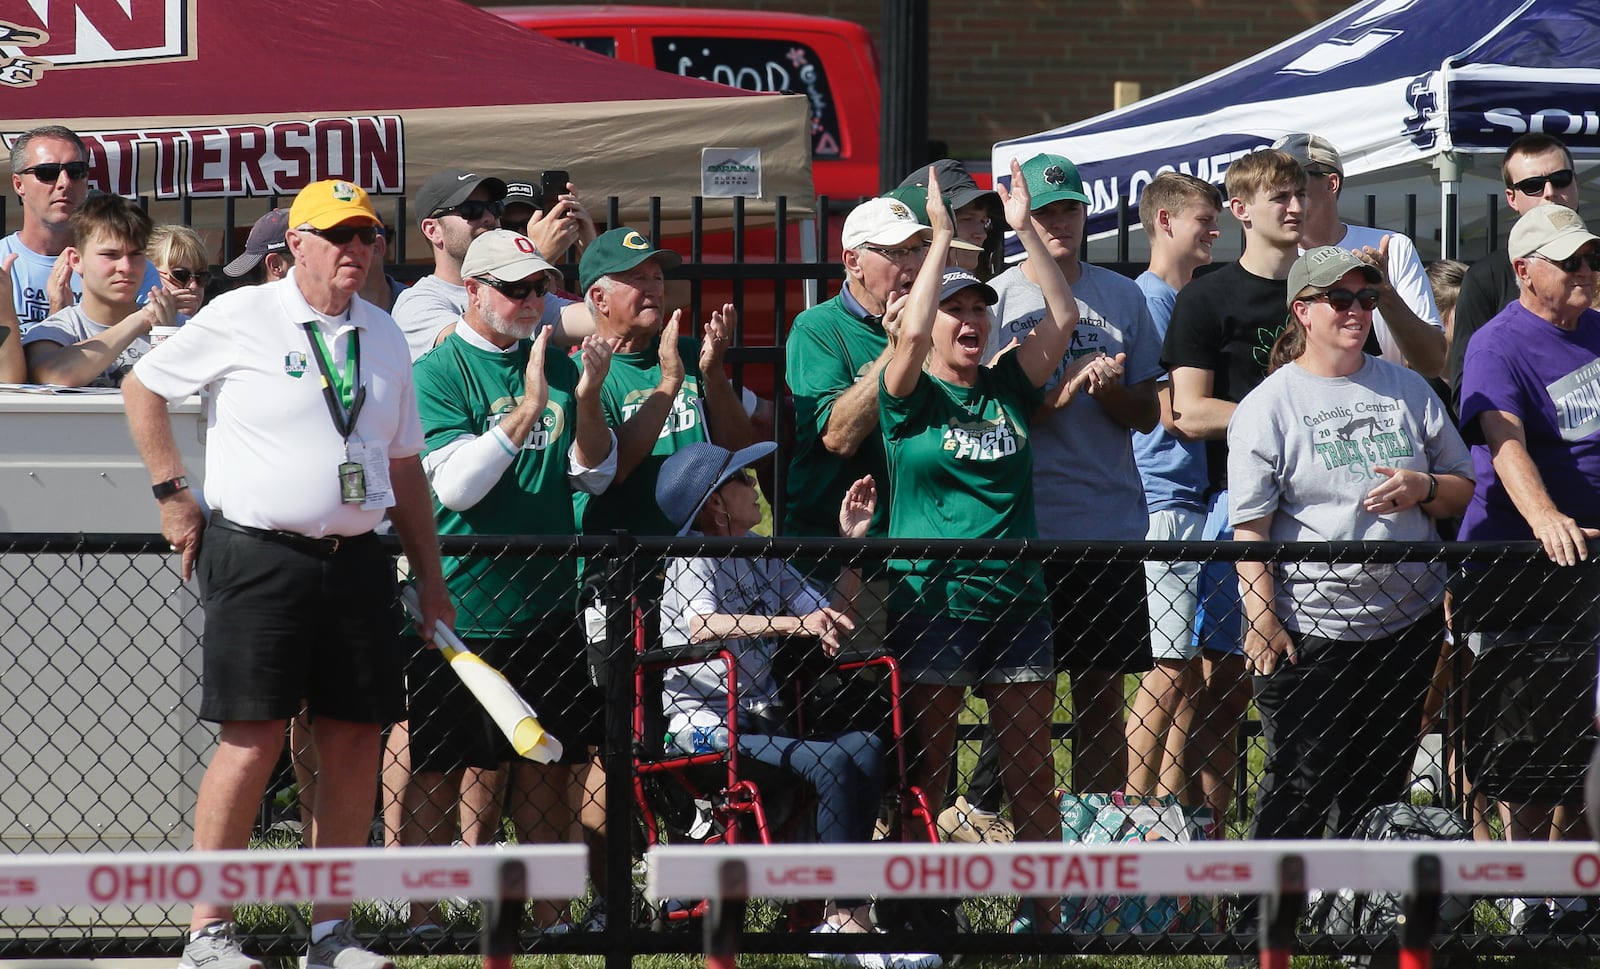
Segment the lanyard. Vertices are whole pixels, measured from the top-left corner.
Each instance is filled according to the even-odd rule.
[[[335,427],[347,442],[354,429],[366,396],[366,387],[359,384],[359,330],[352,329],[350,336],[350,349],[343,373],[336,371],[331,367],[331,356],[315,323],[310,320],[304,324],[312,350],[321,374],[321,385],[330,415]]]

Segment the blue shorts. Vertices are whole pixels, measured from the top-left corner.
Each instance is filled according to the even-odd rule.
[[[1242,654],[1243,624],[1238,575],[1234,562],[1208,562],[1202,566],[1197,590],[1198,604],[1194,630],[1194,646],[1226,654]],[[1223,490],[1212,497],[1201,539],[1205,541],[1233,541],[1233,529],[1229,522],[1228,492]]]
[[[929,685],[969,686],[994,683],[1034,682],[1054,679],[1054,662],[1050,620],[1041,617],[1023,622],[995,622],[956,619],[912,613],[891,614],[884,645],[899,661],[906,682]]]

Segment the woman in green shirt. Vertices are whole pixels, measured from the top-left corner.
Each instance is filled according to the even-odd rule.
[[[1025,341],[984,368],[981,362],[989,331],[995,291],[964,270],[946,267],[953,228],[932,170],[928,179],[931,246],[910,293],[891,301],[884,325],[893,332],[894,351],[881,376],[879,402],[892,488],[889,535],[896,538],[1035,539],[1036,535],[1028,419],[1043,402],[1042,389],[1057,371],[1079,316],[1074,296],[1030,216],[1030,195],[1017,161],[1012,162],[1010,191],[997,185],[1009,223],[1040,273],[1048,314]],[[1002,754],[1002,776],[1019,840],[1059,840],[1049,727],[1055,702],[1048,601],[1039,563],[995,560],[896,560],[888,643],[900,658],[907,682],[908,719],[919,764],[917,782],[934,797],[945,788],[959,711],[968,686],[982,690]],[[1056,912],[1055,901],[1040,900],[1039,912]]]

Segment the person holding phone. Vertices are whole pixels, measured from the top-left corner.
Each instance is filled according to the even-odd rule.
[[[532,178],[514,177],[506,179],[507,192],[499,226],[526,235],[532,239],[544,257],[554,262],[574,261],[598,235],[595,224],[580,200],[566,170],[545,170],[536,182]]]

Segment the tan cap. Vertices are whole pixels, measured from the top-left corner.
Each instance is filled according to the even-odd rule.
[[[537,274],[554,272],[556,268],[544,259],[533,242],[527,237],[511,230],[495,229],[486,232],[473,239],[463,260],[460,271],[463,278],[488,276],[503,282],[516,282]]]
[[[1287,153],[1308,170],[1313,166],[1330,168],[1342,176],[1344,172],[1340,155],[1330,142],[1318,135],[1309,133],[1291,133],[1276,140],[1271,147]]]
[[[1512,228],[1508,243],[1508,253],[1511,258],[1522,258],[1535,253],[1557,260],[1567,259],[1586,243],[1600,239],[1589,231],[1579,213],[1559,204],[1545,203],[1523,214]]]

